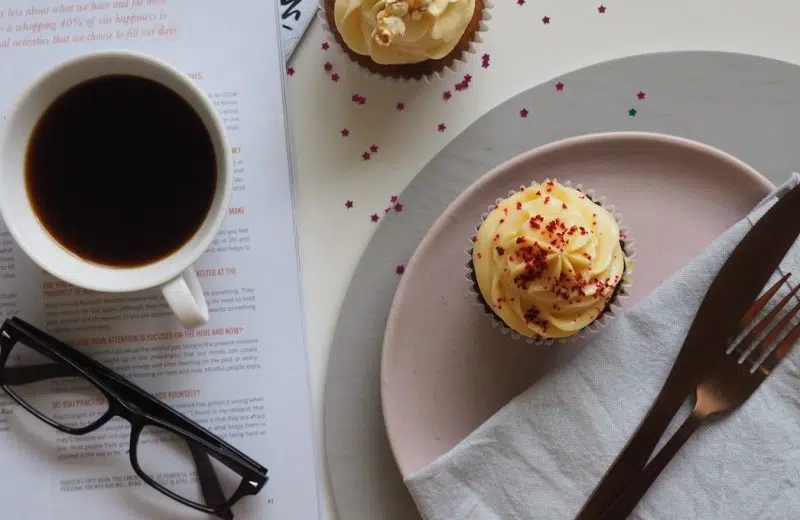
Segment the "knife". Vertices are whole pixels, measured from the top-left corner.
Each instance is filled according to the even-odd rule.
[[[757,297],[800,233],[800,186],[796,186],[778,200],[752,227],[732,252],[712,282],[697,312],[674,364],[656,399],[637,429],[578,514],[575,520],[597,520],[644,467],[667,427],[702,375],[709,370],[719,350],[737,332],[739,321]]]

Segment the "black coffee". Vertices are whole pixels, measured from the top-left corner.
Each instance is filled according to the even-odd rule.
[[[40,221],[55,240],[80,257],[100,264],[124,267],[142,266],[166,257],[190,240],[207,216],[216,188],[216,159],[210,135],[200,118],[187,102],[168,88],[150,80],[131,76],[117,75],[91,80],[75,86],[57,99],[38,121],[28,146],[26,160],[26,187],[29,198]]]

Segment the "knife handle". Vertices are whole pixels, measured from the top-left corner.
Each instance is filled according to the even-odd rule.
[[[617,520],[628,518],[643,497],[657,478],[686,442],[703,422],[704,418],[693,412],[658,453],[645,467],[615,501],[604,513],[602,520]]]
[[[677,413],[688,395],[665,386],[643,420],[622,451],[615,460],[577,516],[575,520],[598,520],[626,488],[631,481],[642,471],[672,419]]]

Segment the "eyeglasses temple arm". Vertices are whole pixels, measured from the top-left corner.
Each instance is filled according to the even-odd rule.
[[[195,444],[191,442],[187,442],[197,469],[202,491],[207,504],[213,506],[215,504],[224,504],[226,501],[221,485],[207,453],[197,448]],[[228,510],[217,515],[226,520],[233,520],[233,515],[229,508]]]

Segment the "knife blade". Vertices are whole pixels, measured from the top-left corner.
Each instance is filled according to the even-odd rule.
[[[577,516],[575,520],[597,520],[645,465],[670,422],[702,375],[710,369],[721,348],[736,332],[739,321],[759,294],[800,233],[800,186],[796,186],[781,197],[751,228],[726,260],[709,287],[692,323],[674,364],[656,399],[639,426],[603,477]]]

